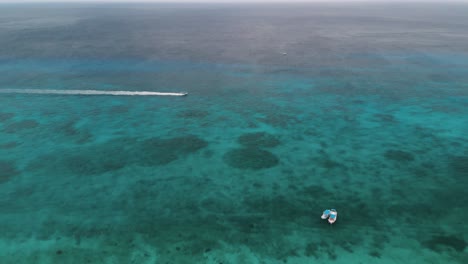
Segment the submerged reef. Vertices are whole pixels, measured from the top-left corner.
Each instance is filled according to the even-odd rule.
[[[410,153],[405,151],[399,150],[387,150],[384,155],[386,159],[401,162],[407,162],[412,161],[414,160],[414,156]]]
[[[265,132],[257,132],[253,133],[245,133],[238,138],[238,143],[242,145],[242,148],[232,149],[225,153],[223,159],[229,166],[240,169],[250,169],[257,170],[274,167],[279,163],[279,158],[269,151],[262,149],[265,148],[270,148],[278,146],[280,142],[275,136]]]
[[[20,121],[9,124],[10,125],[5,126],[4,131],[4,132],[9,133],[15,133],[23,130],[30,129],[37,127],[40,124],[34,120],[22,120],[24,121]]]
[[[437,252],[441,252],[448,249],[449,250],[454,250],[458,252],[463,252],[467,246],[467,242],[463,239],[453,235],[438,235],[432,237],[428,240],[423,242],[422,244],[426,247],[433,251]]]
[[[242,135],[238,138],[238,142],[242,145],[246,147],[262,147],[266,148],[279,146],[280,142],[275,136],[265,132],[258,132],[256,133],[247,133]]]
[[[191,118],[200,119],[204,118],[209,115],[209,113],[208,111],[200,110],[186,110],[179,112],[177,115],[177,117],[191,119]]]
[[[18,143],[14,141],[9,141],[11,142],[7,142],[3,144],[0,144],[0,149],[10,149],[15,148],[19,145]]]
[[[14,114],[12,113],[0,113],[0,122],[6,121],[14,117]]]
[[[236,168],[243,169],[251,169],[256,170],[274,167],[279,163],[279,159],[272,153],[268,151],[257,148],[250,147],[246,148],[233,149],[229,151],[225,154],[223,158],[226,163],[231,166]]]
[[[461,176],[468,177],[468,156],[455,156],[457,157],[453,157],[450,161],[450,165],[453,171],[457,174]]]
[[[16,167],[12,161],[0,160],[0,184],[8,181],[14,176],[18,175],[20,173],[19,172]]]
[[[169,163],[181,157],[197,151],[205,147],[209,144],[204,140],[199,138],[193,135],[189,135],[189,136],[172,138],[168,139],[153,138],[142,141],[138,150],[136,154],[139,158],[138,164],[150,166],[157,165],[164,165]]]
[[[188,136],[165,139],[157,138],[152,138],[144,140],[140,140],[136,138],[120,138],[82,148],[78,148],[64,152],[55,152],[44,155],[37,158],[30,163],[28,167],[29,170],[44,169],[52,169],[76,175],[90,175],[103,173],[118,170],[128,165],[153,166],[158,166],[167,164],[191,153],[193,153],[209,145],[205,140],[199,138],[196,136],[190,135]]]
[[[275,113],[266,112],[262,113],[264,116],[260,118],[257,118],[258,121],[268,124],[274,127],[285,128],[286,128],[292,125],[299,123],[299,120],[294,116],[290,116],[285,114]]]

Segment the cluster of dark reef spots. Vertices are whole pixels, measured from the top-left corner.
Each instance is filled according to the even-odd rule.
[[[12,161],[0,160],[0,184],[8,181],[13,177],[19,174],[19,172],[16,167]]]
[[[76,121],[72,120],[72,121],[67,122],[57,127],[58,131],[64,134],[65,136],[73,138],[77,144],[81,144],[86,143],[92,141],[92,135],[88,130],[84,130],[77,128],[76,127]]]
[[[86,175],[101,174],[107,172],[114,171],[122,168],[127,165],[127,158],[124,154],[116,152],[103,152],[96,154],[96,156],[86,156],[86,154],[75,155],[67,156],[64,160],[64,164],[68,170],[73,173],[79,175]]]
[[[462,238],[454,235],[436,235],[427,240],[422,242],[421,244],[432,251],[440,253],[446,251],[455,250],[455,251],[460,253],[464,251],[467,246],[467,242]]]
[[[377,250],[373,249],[374,250],[370,250],[368,254],[371,256],[376,258],[380,258],[381,257],[381,253]]]
[[[468,156],[456,156],[450,159],[450,165],[452,169],[456,174],[460,176],[459,179],[464,178],[466,182],[466,178],[468,177]]]
[[[323,241],[319,243],[312,243],[314,242],[307,244],[307,245],[305,249],[305,255],[309,257],[313,256],[317,259],[318,259],[326,254],[330,260],[336,260],[337,258],[337,254],[333,245],[329,245],[327,242]]]
[[[257,212],[253,211],[240,215],[229,216],[225,218],[226,222],[225,226],[230,230],[230,237],[229,239],[231,243],[241,244],[245,245],[258,255],[286,262],[288,258],[301,256],[300,251],[296,243],[292,243],[286,238],[286,234],[288,234],[294,230],[287,221],[278,221],[265,213],[265,211],[259,208]],[[259,243],[259,241],[264,241],[264,243]]]
[[[372,247],[370,251],[367,253],[371,256],[376,258],[380,258],[381,257],[381,253],[383,250],[385,246],[385,244],[389,242],[389,238],[384,234],[377,234],[373,236],[371,245]]]
[[[328,170],[335,169],[339,168],[346,169],[346,166],[329,158],[325,157],[324,158],[320,160],[320,165],[324,168]]]
[[[272,257],[276,260],[281,261],[284,263],[288,263],[288,258],[298,258],[301,254],[296,246],[285,239],[282,239],[278,241],[278,237],[269,237],[266,241],[270,241],[270,244],[265,245],[264,248],[260,248],[256,250],[260,254],[265,256]]]
[[[203,217],[199,214],[193,215],[188,215],[178,218],[158,217],[149,212],[146,217],[137,216],[135,220],[139,224],[129,226],[130,230],[126,229],[125,232],[134,232],[143,234],[149,237],[148,242],[156,245],[159,249],[158,263],[186,263],[203,262],[204,255],[214,250],[222,247],[220,244],[220,237],[226,238],[226,240],[235,241],[231,236],[225,237],[226,233],[235,234],[230,228],[219,223],[218,217]]]
[[[201,110],[186,110],[179,112],[176,117],[190,119],[196,118],[194,119],[200,119],[204,118],[209,115],[209,112]]]
[[[9,141],[11,142],[7,142],[3,144],[0,144],[0,149],[10,149],[14,148],[18,146],[18,143],[14,141]]]
[[[315,185],[311,185],[303,188],[302,189],[299,194],[299,195],[314,198],[314,197],[318,198],[325,197],[331,197],[333,196],[333,192],[321,186]],[[330,198],[325,198],[328,199]]]
[[[245,197],[243,204],[243,208],[249,213],[262,216],[267,220],[275,219],[269,224],[279,223],[280,225],[283,223],[296,223],[302,225],[306,225],[310,223],[310,217],[313,213],[313,209],[309,206],[311,202],[307,199],[300,199],[295,196],[274,195],[271,197],[264,197],[256,195]]]
[[[437,197],[437,201],[443,201],[444,204],[449,204],[452,206],[465,208],[468,203],[468,197],[466,194],[466,187],[468,184],[468,156],[452,156],[448,158],[448,168],[449,174],[452,179],[453,183],[447,188],[439,188],[433,192],[432,197]],[[460,224],[463,224],[461,217],[460,219]]]
[[[194,152],[206,146],[207,142],[194,136],[188,136],[169,139],[160,139],[154,138],[141,141],[136,138],[127,137],[114,139],[100,144],[95,144],[85,147],[78,147],[67,152],[55,152],[40,156],[30,163],[27,168],[32,171],[41,170],[48,170],[52,169],[73,175],[92,175],[119,170],[131,164],[135,164],[145,166],[154,166],[167,164],[183,156]]]
[[[40,124],[34,120],[24,120],[22,121],[15,122],[5,126],[4,128],[4,132],[9,133],[14,133],[19,132],[25,130],[32,129],[38,126]]]
[[[265,132],[258,132],[256,133],[247,133],[242,135],[238,138],[238,142],[242,145],[246,147],[250,147],[269,148],[279,146],[280,142],[275,136]]]
[[[81,154],[71,155],[67,154],[62,157],[56,157],[52,153],[49,159],[54,159],[53,157],[60,159],[57,165],[56,170],[62,169],[62,171],[81,176],[88,175],[100,174],[106,172],[115,170],[123,167],[126,163],[120,163],[116,162],[108,163],[110,162],[101,163],[99,159],[95,156],[91,156],[87,157],[85,154]],[[30,164],[29,169],[39,166],[37,161]],[[43,167],[46,169],[50,169],[53,165],[49,164]],[[107,159],[109,160],[113,159],[115,154],[113,152],[112,156],[108,156]]]
[[[397,121],[395,117],[391,114],[374,114],[373,116],[377,121],[387,123],[396,123]]]
[[[15,115],[12,113],[0,113],[0,122],[3,122],[8,120],[14,117]]]
[[[247,133],[242,135],[238,138],[238,142],[244,147],[236,149],[233,149],[225,153],[223,159],[229,166],[241,169],[250,169],[257,170],[274,167],[279,163],[279,158],[269,151],[262,149],[265,148],[277,147],[281,142],[274,136],[265,132],[257,132],[255,133]]]
[[[321,254],[320,255],[319,244],[317,243],[310,243],[306,246],[305,251],[305,255],[309,257],[312,256],[314,256],[317,260]]]
[[[264,117],[260,118],[257,119],[262,122],[270,125],[275,127],[286,128],[292,125],[299,123],[299,120],[295,117],[279,113],[266,113],[265,112]]]
[[[120,169],[132,162],[132,156],[130,152],[138,141],[134,138],[118,138],[99,144],[93,145],[83,149],[78,149],[78,153],[69,153],[63,161],[64,164],[72,173],[80,175],[86,175],[99,174]]]
[[[243,148],[233,149],[225,153],[223,157],[224,162],[231,166],[235,168],[242,169],[248,169],[257,170],[269,168],[276,166],[279,162],[279,159],[272,153],[266,150],[261,149],[257,148],[249,147],[247,148]]]
[[[414,160],[414,158],[413,154],[410,153],[402,150],[387,150],[384,154],[384,155],[386,159],[395,161],[400,162],[409,162]]]
[[[95,144],[84,148],[79,148],[79,147],[65,151],[53,152],[45,155],[41,155],[30,163],[27,168],[31,171],[50,170],[59,171],[63,173],[81,176],[88,175],[100,174],[105,172],[114,171],[124,167],[131,161],[129,153],[130,148],[138,141],[132,138],[120,138],[99,144]]]
[[[226,216],[236,211],[236,205],[232,202],[231,198],[218,192],[214,192],[211,197],[207,197],[203,199],[199,202],[200,209],[206,213],[225,214]]]
[[[116,105],[111,107],[109,112],[112,114],[123,114],[128,112],[130,108],[128,106],[122,105]]]
[[[138,157],[137,163],[146,166],[152,166],[165,165],[182,157],[195,152],[208,146],[208,144],[205,140],[193,135],[188,135],[188,136],[172,138],[168,139],[152,138],[143,141],[139,143],[138,152],[134,154]]]

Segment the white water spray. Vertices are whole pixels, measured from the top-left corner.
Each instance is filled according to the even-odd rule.
[[[189,93],[177,92],[162,92],[140,91],[114,91],[92,90],[63,90],[41,89],[0,89],[0,93],[6,93],[29,94],[40,94],[63,95],[101,95],[124,96],[184,96]]]

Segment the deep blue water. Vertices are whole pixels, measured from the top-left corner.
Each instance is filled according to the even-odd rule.
[[[463,221],[467,215],[468,157],[468,4],[353,4],[265,5],[69,4],[13,5],[1,4],[0,9],[0,89],[30,89],[189,92],[187,97],[107,96],[0,93],[0,263],[409,263],[467,263],[468,229]],[[337,208],[339,220],[332,226],[319,218],[323,209]]]

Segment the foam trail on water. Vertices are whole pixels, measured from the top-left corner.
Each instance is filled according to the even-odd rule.
[[[102,95],[125,96],[184,96],[188,93],[172,92],[162,92],[140,91],[114,91],[92,90],[63,90],[41,89],[0,89],[0,93],[9,93],[32,94],[45,94],[68,95]]]

